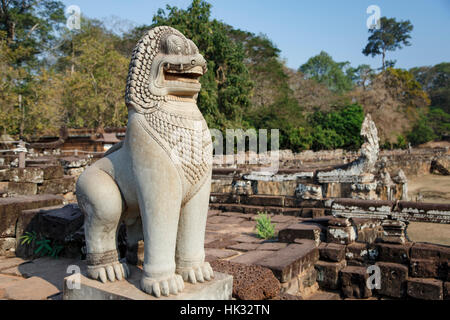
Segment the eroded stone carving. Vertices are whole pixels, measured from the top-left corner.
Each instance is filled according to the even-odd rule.
[[[121,280],[129,275],[126,263],[118,261],[116,235],[119,224],[122,220],[127,226],[128,245],[131,251],[137,247],[139,241],[144,240],[144,275],[141,281],[141,290],[156,296],[176,294],[183,290],[185,280],[194,283],[209,280],[214,276],[209,264],[204,261],[204,238],[211,183],[212,161],[212,140],[206,123],[195,102],[201,87],[198,80],[206,71],[206,63],[195,44],[178,31],[170,27],[163,26],[152,29],[144,35],[133,51],[126,88],[126,102],[129,111],[127,133],[124,141],[110,149],[103,159],[99,160],[81,175],[77,184],[77,200],[85,215],[85,227],[87,251],[88,276],[103,282]]]
[[[362,182],[360,176],[365,175],[371,175],[374,169],[379,153],[379,143],[378,132],[375,124],[372,120],[370,114],[367,115],[362,125],[361,134],[365,141],[361,148],[361,156],[356,160],[335,170],[319,172],[317,175],[319,182],[354,182],[352,183]],[[367,181],[367,178],[363,179]]]

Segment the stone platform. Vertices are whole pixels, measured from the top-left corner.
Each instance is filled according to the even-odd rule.
[[[143,271],[136,267],[129,266],[131,273],[131,277],[123,281],[109,282],[105,284],[98,281],[89,279],[84,275],[75,274],[65,278],[64,283],[63,300],[151,300],[155,301],[162,300],[231,300],[232,294],[233,277],[226,274],[215,272],[215,276],[213,280],[193,285],[185,282],[185,288],[181,294],[164,297],[156,298],[141,291],[139,285],[141,277]],[[81,278],[80,289],[69,289],[69,284],[79,277]]]

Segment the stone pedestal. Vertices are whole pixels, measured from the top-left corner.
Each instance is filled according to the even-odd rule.
[[[130,266],[131,277],[123,281],[109,282],[105,284],[88,278],[82,274],[74,274],[64,279],[64,285],[63,300],[151,300],[155,301],[162,300],[231,300],[232,294],[233,277],[226,274],[215,272],[215,276],[213,280],[195,284],[185,283],[185,288],[183,292],[177,295],[171,295],[167,297],[156,298],[140,290],[139,284],[142,274],[142,270],[136,267]],[[78,278],[81,284],[77,290],[76,286],[76,282]]]

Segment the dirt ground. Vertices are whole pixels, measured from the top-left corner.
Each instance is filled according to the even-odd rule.
[[[421,201],[425,202],[442,203],[450,203],[450,176],[445,176],[428,174],[428,175],[419,176],[413,177],[408,177],[408,191],[409,197],[412,201],[416,201],[418,197],[422,199]]]
[[[423,202],[446,203],[450,203],[450,176],[430,175],[432,174],[416,177],[408,177],[409,198],[414,201],[419,197]],[[443,224],[423,223],[413,222],[409,224],[407,231],[408,236],[412,241],[419,242],[427,242],[446,245],[450,245],[450,224]]]

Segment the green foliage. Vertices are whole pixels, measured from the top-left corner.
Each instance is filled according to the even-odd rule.
[[[414,126],[407,136],[409,141],[413,145],[417,145],[422,144],[435,139],[441,139],[450,132],[450,114],[441,109],[442,108],[431,107],[428,113],[424,114],[420,119]]]
[[[384,78],[385,83],[390,92],[406,105],[418,107],[423,106],[427,106],[430,104],[430,100],[427,94],[423,89],[421,84],[415,79],[414,75],[406,70],[400,69],[388,68],[383,72],[381,74]]]
[[[15,51],[22,51],[22,54],[16,57],[14,64],[16,66],[27,66],[34,69],[38,64],[38,55],[43,52],[46,48],[54,44],[56,37],[55,31],[59,30],[65,20],[64,11],[64,6],[61,1],[49,0],[42,0],[38,1],[32,0],[11,0],[0,2],[0,31],[5,31],[9,47]]]
[[[395,145],[393,146],[397,149],[406,149],[408,147],[408,143],[406,138],[402,135],[397,135],[397,141]]]
[[[423,118],[416,124],[408,135],[408,139],[411,143],[413,145],[417,145],[431,141],[436,137],[432,129],[426,122]]]
[[[27,232],[18,239],[20,239],[22,240],[21,245],[29,245],[34,241],[36,240],[37,236],[36,232],[34,231],[32,232]]]
[[[258,217],[256,220],[257,224],[256,227],[257,235],[262,239],[267,239],[265,240],[271,239],[274,237],[275,233],[275,227],[271,222],[270,216],[266,213],[258,213]]]
[[[350,149],[354,150],[360,148],[362,141],[360,134],[361,127],[364,120],[364,113],[363,109],[360,105],[354,104],[332,112],[326,112],[318,111],[309,116],[308,121],[314,129],[312,135],[313,142],[312,147],[313,150],[319,150],[341,148]]]
[[[387,51],[394,51],[403,47],[401,46],[410,46],[409,38],[411,39],[410,33],[412,32],[413,26],[409,20],[397,22],[395,18],[380,17],[380,23],[381,25],[380,29],[369,29],[369,33],[371,34],[368,39],[368,43],[362,52],[364,55],[373,57],[377,55],[382,55],[382,68],[384,71],[386,67],[386,63],[385,59]],[[392,60],[388,63],[393,68]]]
[[[198,100],[198,105],[210,127],[221,129],[233,127],[246,127],[243,118],[250,104],[250,97],[253,84],[246,66],[244,62],[245,54],[242,43],[234,41],[229,35],[231,27],[211,17],[211,5],[203,0],[193,0],[192,4],[185,10],[167,5],[166,10],[160,9],[154,17],[152,26],[168,25],[177,29],[197,44],[200,52],[208,62],[208,73],[201,78],[202,88]]]
[[[44,237],[37,235],[35,231],[31,232],[27,232],[19,238],[23,241],[21,241],[21,245],[25,245],[29,246],[35,243],[36,247],[34,253],[40,256],[48,256],[57,259],[59,255],[64,248],[64,246]]]
[[[349,66],[349,62],[335,62],[330,55],[323,51],[319,54],[311,58],[305,63],[299,69],[307,79],[313,79],[320,83],[322,83],[328,87],[332,92],[344,92],[352,89],[352,83],[351,78],[343,71]]]
[[[428,94],[431,100],[431,105],[433,106],[440,107],[444,111],[450,114],[450,63],[441,63],[431,67],[422,67],[412,68],[410,71]]]
[[[350,79],[358,86],[360,86],[364,89],[366,89],[367,85],[368,87],[375,76],[375,71],[369,66],[371,65],[364,64],[360,65],[356,68],[351,67],[347,70],[347,74]]]
[[[426,117],[427,121],[426,122],[432,129],[437,138],[441,139],[445,136],[450,134],[450,113],[444,111],[443,109],[435,107],[430,107],[430,111],[428,113]]]

